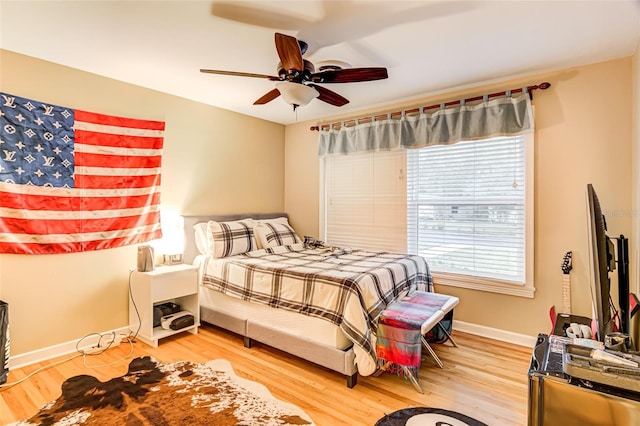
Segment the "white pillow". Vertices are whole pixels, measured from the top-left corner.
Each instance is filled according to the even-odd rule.
[[[288,223],[276,222],[278,221],[265,222],[259,221],[261,222],[254,227],[255,234],[259,243],[262,248],[269,248],[284,245],[289,245],[301,242],[299,237]]]
[[[211,247],[208,241],[208,223],[206,222],[196,223],[193,227],[195,236],[195,244],[198,250],[202,254],[207,255],[211,254]]]
[[[254,225],[257,225],[261,223],[280,223],[285,224],[290,226],[289,222],[287,217],[278,217],[278,218],[254,220]]]
[[[255,239],[252,220],[238,220],[240,221],[221,222],[209,221],[207,225],[208,242],[210,247],[210,255],[214,257],[220,258],[244,253],[257,249],[256,239]]]

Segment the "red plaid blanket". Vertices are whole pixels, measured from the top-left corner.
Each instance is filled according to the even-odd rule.
[[[417,377],[421,359],[421,327],[429,318],[440,313],[437,307],[413,303],[410,299],[395,302],[382,312],[379,319],[377,330],[376,352],[380,366],[388,362],[407,367],[411,369],[412,374]]]

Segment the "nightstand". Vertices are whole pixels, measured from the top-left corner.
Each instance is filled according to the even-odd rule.
[[[133,334],[140,327],[137,337],[141,340],[154,348],[158,346],[158,340],[181,332],[188,331],[196,335],[199,325],[198,274],[198,266],[184,264],[157,266],[155,270],[145,272],[133,271],[131,275],[130,286],[131,293],[129,299],[129,327]],[[180,305],[180,310],[189,311],[194,315],[194,325],[177,330],[165,329],[160,326],[153,327],[154,306],[165,302],[173,302]],[[140,323],[138,319],[138,312],[140,316]]]

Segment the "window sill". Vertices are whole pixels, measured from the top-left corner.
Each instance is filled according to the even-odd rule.
[[[444,273],[437,273],[433,272],[433,280],[436,285],[443,285],[502,294],[530,298],[534,298],[535,287],[505,281],[495,280],[464,275]]]

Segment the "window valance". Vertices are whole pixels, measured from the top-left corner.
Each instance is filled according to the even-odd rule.
[[[341,126],[338,130],[332,127],[327,130],[320,129],[318,155],[322,156],[334,154],[346,154],[376,151],[389,151],[398,149],[419,148],[431,145],[444,145],[466,140],[474,140],[500,136],[509,136],[533,132],[534,126],[531,99],[525,90],[522,95],[515,97],[508,96],[496,99],[486,100],[474,105],[461,104],[455,107],[443,108],[430,112],[422,111],[416,115],[402,115],[399,119],[390,117],[352,126]]]

